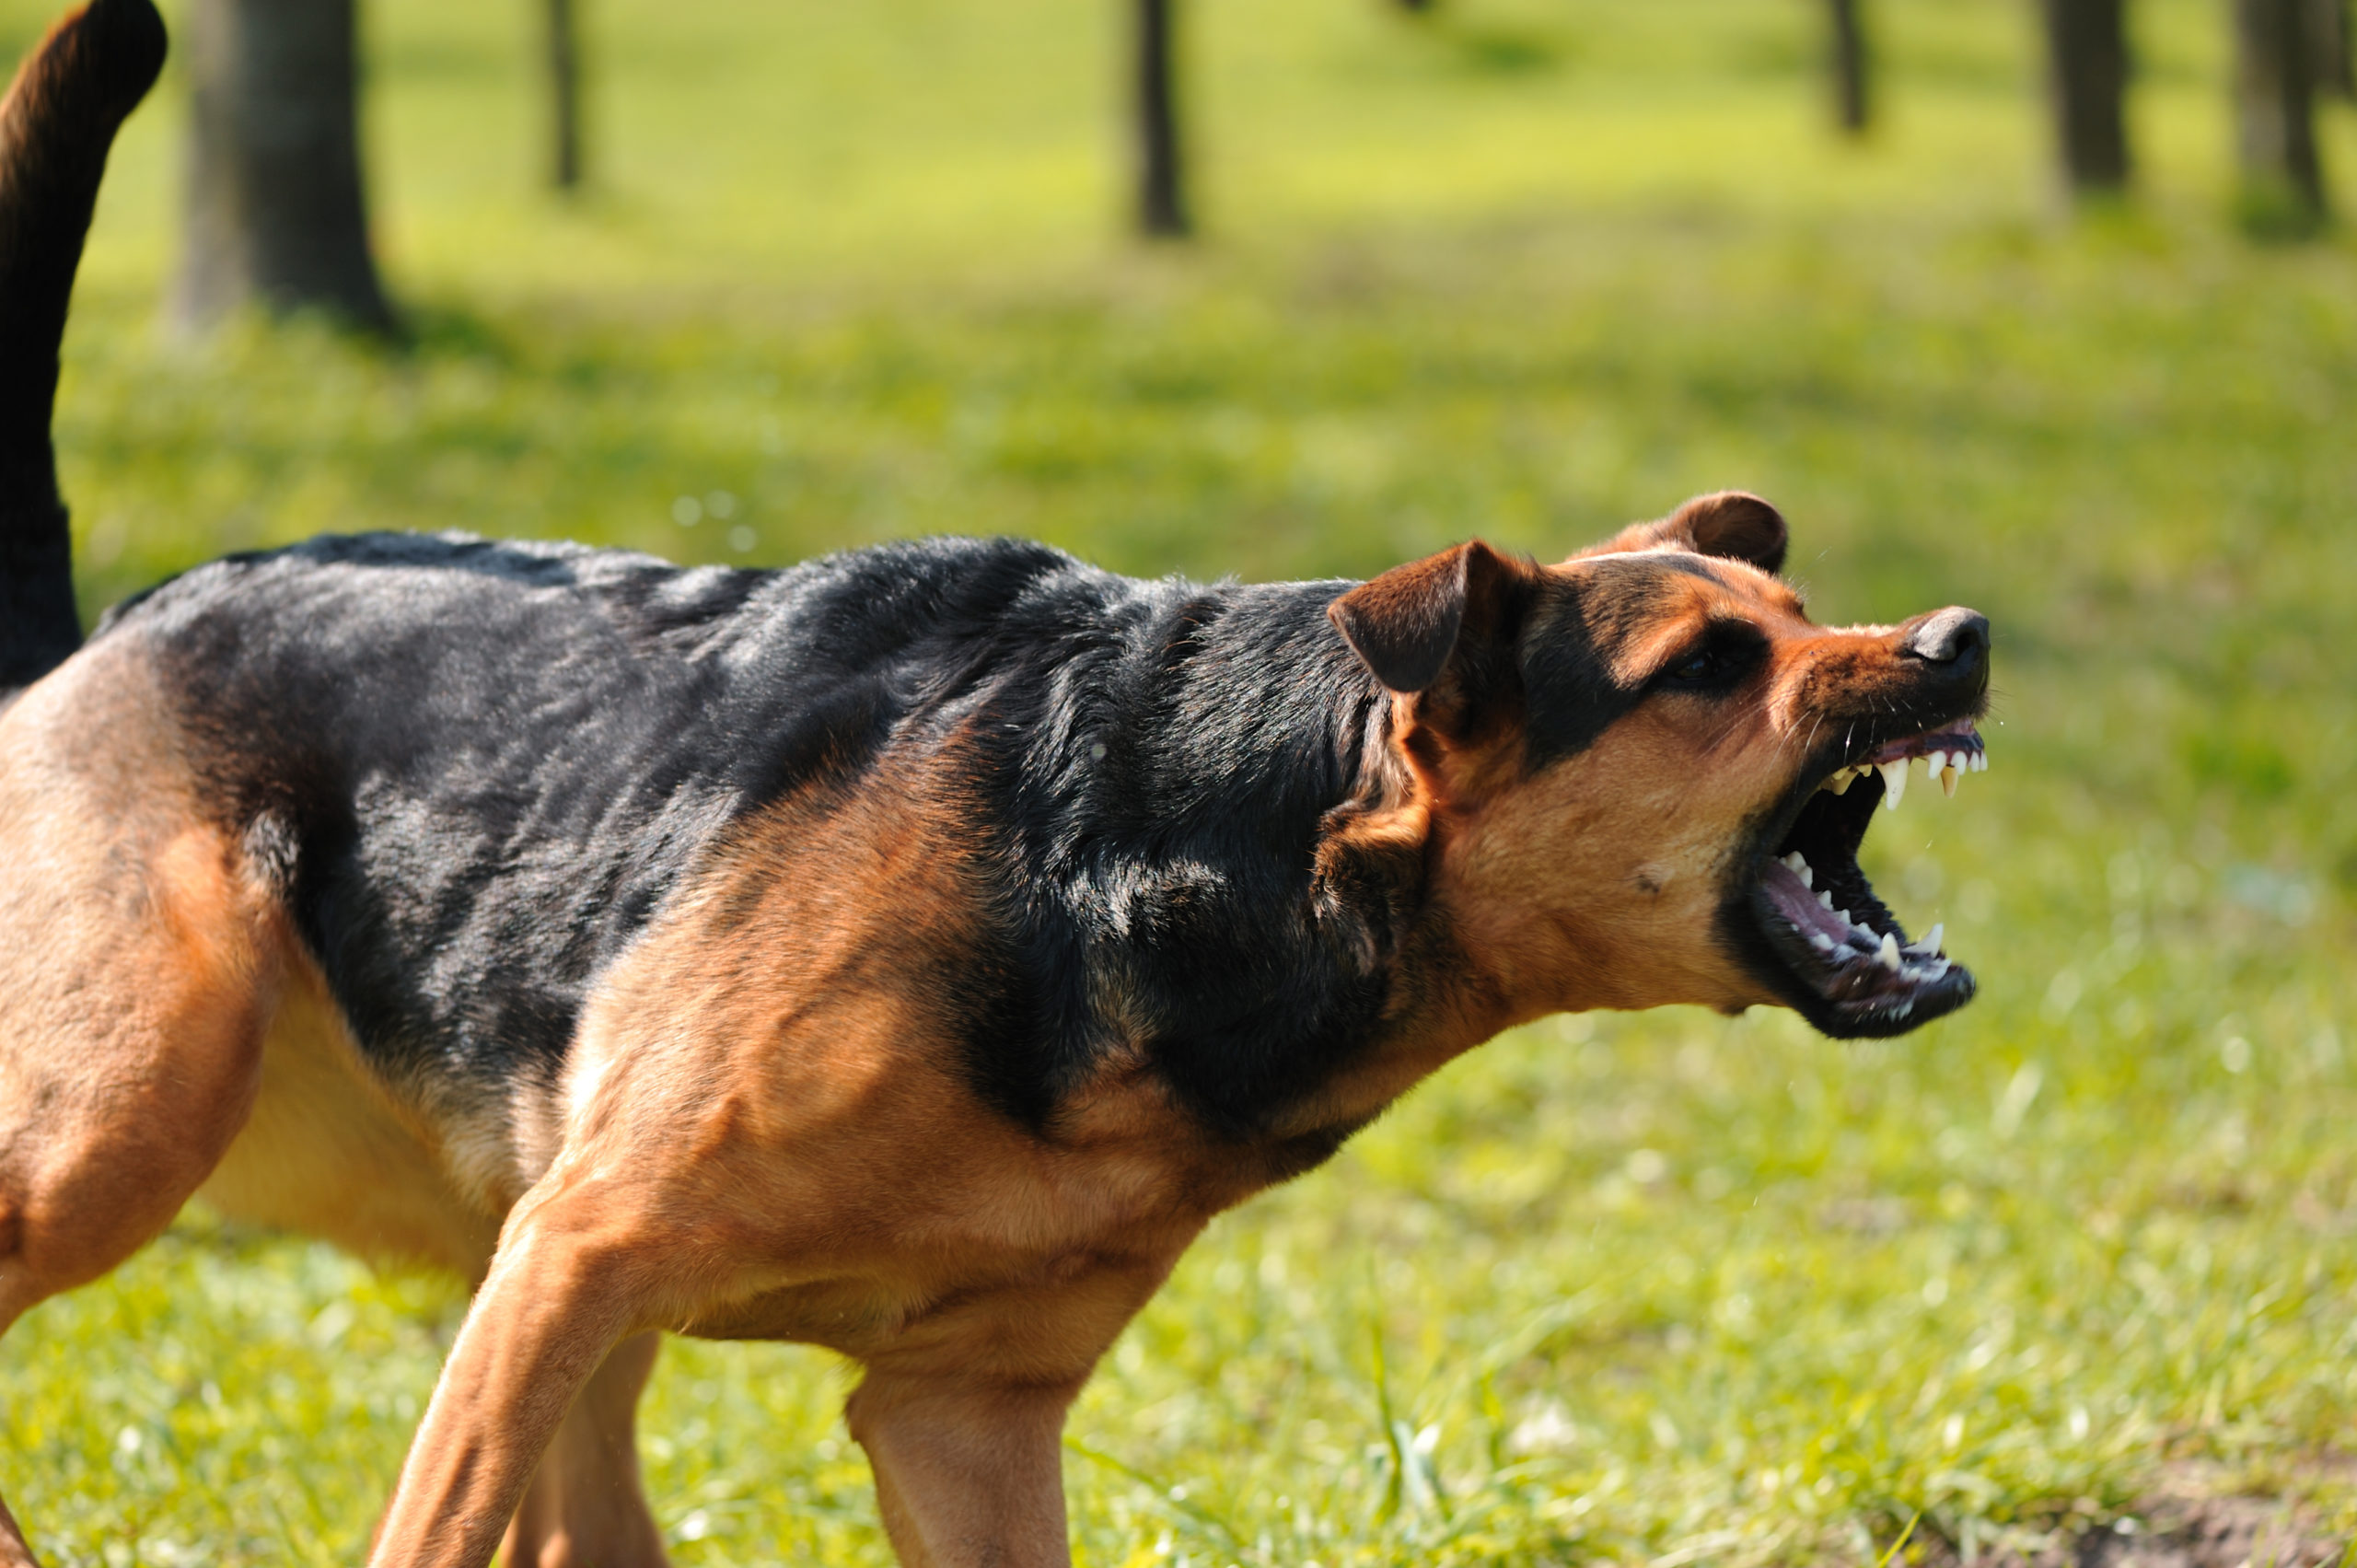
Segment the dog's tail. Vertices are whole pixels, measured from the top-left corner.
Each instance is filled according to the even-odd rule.
[[[164,26],[151,0],[94,0],[58,23],[19,70],[0,110],[0,694],[29,685],[72,654],[81,641],[72,587],[68,516],[56,480],[50,427],[69,297],[110,146],[117,129],[158,76],[167,48]]]

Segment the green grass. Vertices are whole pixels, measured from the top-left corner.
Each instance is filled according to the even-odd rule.
[[[1699,490],[1742,483],[1781,502],[1819,617],[1885,620],[1952,600],[1988,610],[2000,638],[1992,770],[1948,803],[1920,790],[1870,837],[1870,867],[1913,926],[1943,919],[1984,990],[1968,1012],[1899,1042],[1829,1044],[1777,1014],[1567,1018],[1495,1042],[1412,1097],[1324,1170],[1221,1220],[1110,1356],[1071,1425],[1074,1544],[1089,1568],[1477,1562],[1871,1562],[1920,1512],[1918,1539],[1976,1551],[2135,1515],[2165,1480],[2281,1497],[2357,1531],[2357,245],[2258,246],[2232,231],[2218,5],[2144,0],[2137,202],[2074,224],[2048,186],[2028,6],[1900,0],[1881,6],[1889,120],[1864,148],[1823,134],[1811,7],[1736,0],[1452,0],[1426,25],[1368,0],[1193,7],[1208,245],[1146,255],[1118,238],[1110,1],[599,4],[598,193],[571,209],[535,193],[524,7],[412,0],[372,9],[371,145],[389,270],[419,330],[398,357],[307,326],[176,344],[156,323],[170,247],[176,86],[135,122],[117,159],[68,349],[59,434],[91,607],[216,551],[365,526],[572,535],[701,559],[767,560],[923,530],[1025,532],[1138,573],[1366,573],[1469,534],[1555,554]],[[451,1293],[192,1216],[110,1281],[37,1309],[0,1349],[0,1486],[57,1565],[355,1561],[456,1319]],[[841,1367],[795,1348],[672,1345],[647,1406],[650,1484],[682,1564],[885,1561],[863,1463],[840,1429]],[[2357,206],[2357,114],[2327,122],[2342,206]],[[0,44],[29,38],[40,7],[4,0]]]

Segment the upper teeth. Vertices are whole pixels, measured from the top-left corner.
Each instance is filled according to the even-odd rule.
[[[1910,757],[1884,762],[1850,765],[1835,771],[1819,786],[1837,795],[1846,793],[1853,780],[1871,769],[1880,772],[1885,782],[1885,806],[1895,810],[1905,794],[1910,764],[1915,758]],[[1954,749],[1933,749],[1920,755],[1926,765],[1927,776],[1938,779],[1945,795],[1954,796],[1960,774],[1986,771],[1989,762],[1985,751],[1972,751],[1960,748]]]

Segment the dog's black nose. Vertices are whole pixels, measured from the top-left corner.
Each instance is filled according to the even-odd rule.
[[[1964,607],[1950,607],[1926,616],[1905,630],[1900,642],[1900,653],[1933,663],[1947,664],[1978,662],[1988,651],[1990,638],[1989,622],[1984,615]]]

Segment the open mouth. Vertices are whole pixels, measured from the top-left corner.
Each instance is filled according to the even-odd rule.
[[[1953,796],[1960,777],[1988,766],[1982,741],[1969,721],[1878,746],[1862,761],[1837,769],[1809,794],[1761,865],[1748,902],[1774,960],[1798,986],[1794,1005],[1817,1028],[1840,1038],[1899,1033],[1958,1008],[1974,994],[1974,978],[1944,953],[1941,925],[1912,940],[1858,867],[1857,851],[1879,802],[1896,808],[1920,760],[1928,779]]]

